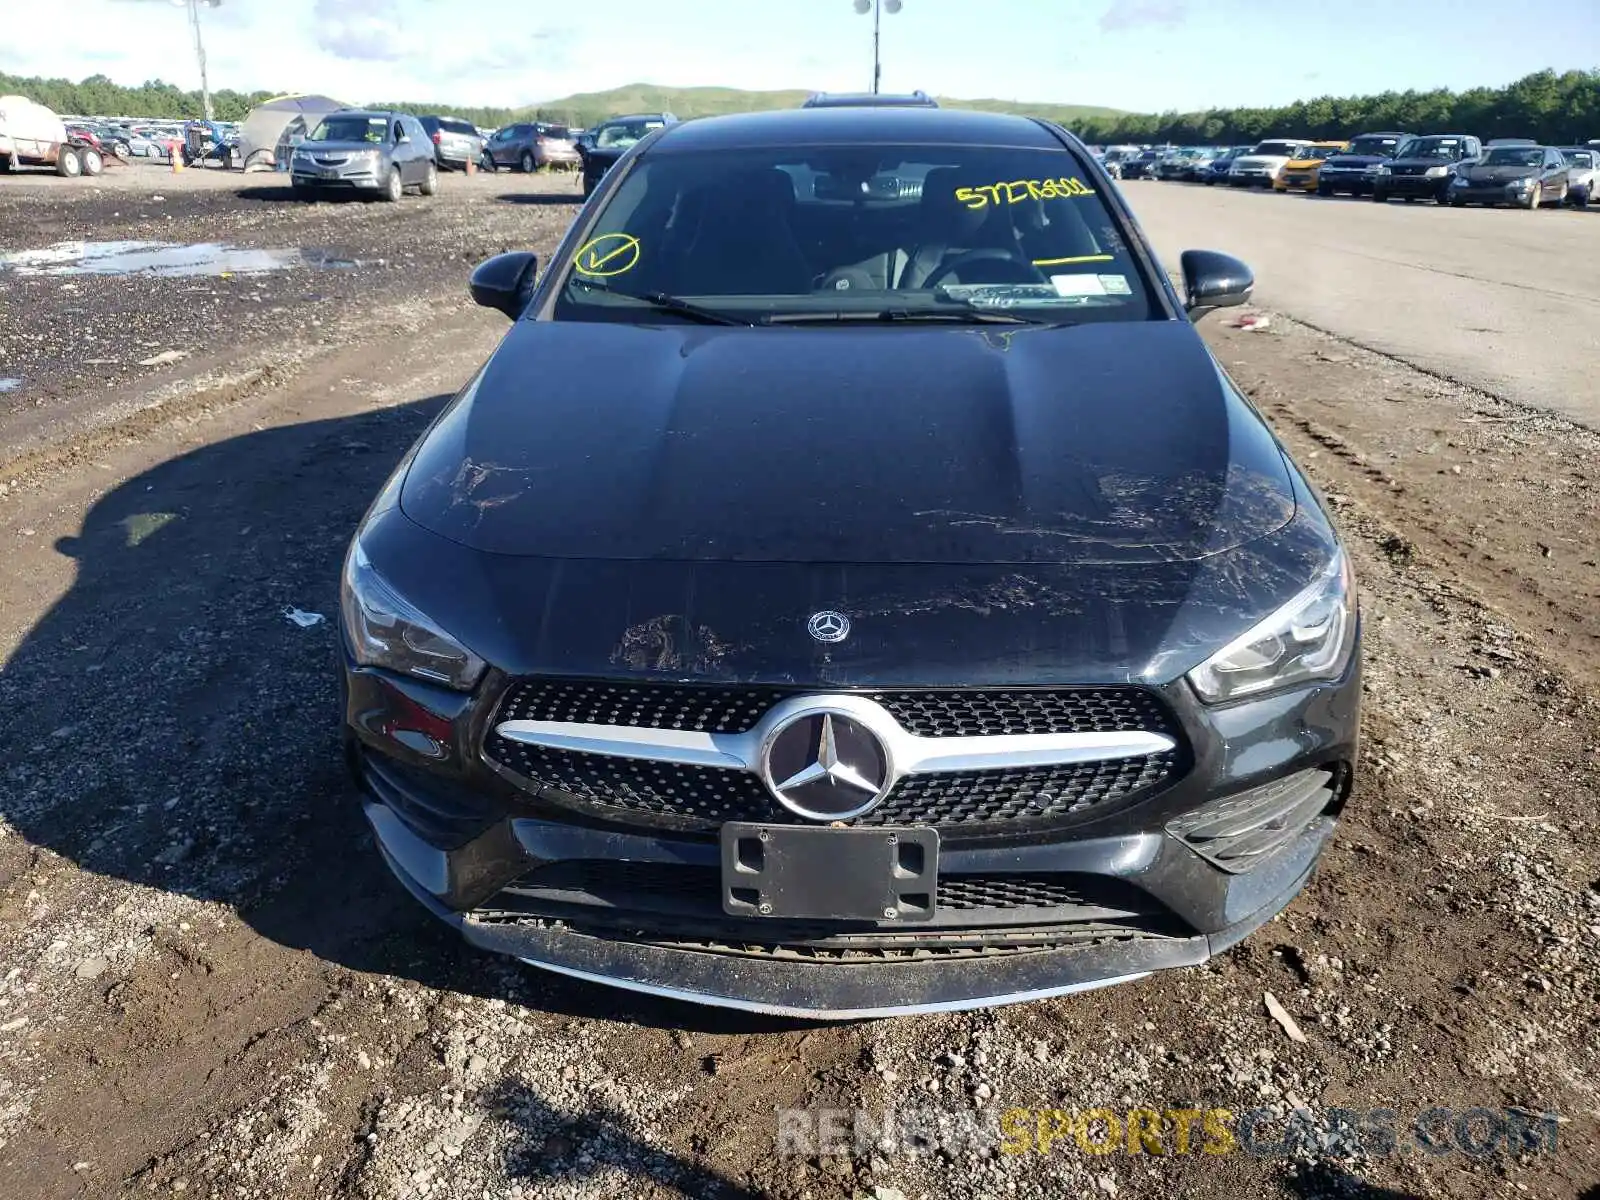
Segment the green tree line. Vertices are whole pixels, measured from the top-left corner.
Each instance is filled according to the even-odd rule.
[[[1323,140],[1343,139],[1366,131],[1459,132],[1485,137],[1528,137],[1547,144],[1568,144],[1600,137],[1600,71],[1570,71],[1560,74],[1545,69],[1500,88],[1390,92],[1367,96],[1314,98],[1279,107],[1219,109],[1191,113],[1129,114],[1109,118],[1091,117],[1077,123],[1073,130],[1090,143],[1246,144],[1274,136],[1295,136]]]
[[[1465,132],[1487,137],[1522,136],[1548,143],[1570,143],[1600,137],[1600,70],[1558,73],[1545,69],[1500,88],[1390,92],[1367,96],[1314,98],[1278,107],[1218,109],[1189,113],[1083,115],[1070,122],[1075,132],[1090,142],[1243,144],[1278,135],[1334,140],[1370,130]],[[0,74],[0,94],[20,93],[59,112],[119,116],[181,118],[202,116],[201,95],[158,80],[126,88],[99,74],[75,83],[65,79],[25,78]],[[606,114],[590,111],[594,104],[570,105],[556,101],[544,106],[514,108],[385,102],[384,106],[420,114],[449,113],[491,128],[519,118],[586,124]],[[225,89],[212,94],[218,119],[239,120],[269,92],[241,93]],[[789,93],[749,93],[750,107],[790,106]],[[1030,112],[1027,105],[1006,106]]]

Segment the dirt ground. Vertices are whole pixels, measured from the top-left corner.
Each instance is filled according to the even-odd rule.
[[[1208,340],[1333,504],[1356,563],[1366,631],[1365,746],[1358,791],[1315,881],[1284,915],[1211,964],[1077,997],[983,1012],[831,1026],[744,1018],[583,985],[468,950],[391,882],[353,805],[338,754],[335,618],[339,558],[367,502],[409,444],[505,329],[465,297],[468,264],[510,245],[549,253],[577,208],[570,179],[450,176],[435,200],[300,206],[218,172],[174,189],[151,167],[101,186],[0,186],[0,254],[90,237],[308,249],[358,265],[222,277],[0,276],[0,376],[24,381],[0,398],[0,748],[0,1197],[165,1196],[315,1198],[703,1197],[775,1200],[920,1197],[1600,1197],[1600,666],[1599,435],[1344,343],[1276,314],[1264,333],[1207,324]],[[933,1152],[868,1137],[854,1154],[821,1154],[778,1142],[782,1109],[917,1113],[969,1131],[1008,1109],[1266,1109],[1273,1123],[1254,1153],[1094,1154],[1069,1140],[1048,1154],[1008,1154],[953,1133]],[[1430,1154],[1406,1131],[1437,1106],[1555,1113],[1550,1141]],[[1292,1108],[1396,1109],[1401,1148],[1281,1140]],[[1295,1042],[1265,1008],[1269,991],[1305,1035]],[[168,348],[191,352],[168,365],[137,365]],[[288,609],[329,618],[302,629]]]

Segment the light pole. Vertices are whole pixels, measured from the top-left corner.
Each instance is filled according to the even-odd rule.
[[[187,7],[193,34],[196,55],[200,73],[203,105],[205,120],[210,121],[214,119],[214,111],[208,83],[205,52],[202,38],[199,11],[202,6],[213,8],[220,7],[222,0],[170,0],[175,5]]]
[[[873,18],[873,77],[872,94],[879,94],[881,81],[880,37],[882,12],[886,11],[892,15],[899,12],[903,7],[902,0],[853,0],[853,7],[858,14],[864,15],[870,12]]]

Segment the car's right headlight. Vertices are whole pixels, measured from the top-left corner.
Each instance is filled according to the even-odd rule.
[[[1388,176],[1392,174],[1392,170],[1389,166],[1380,164],[1375,168],[1373,173],[1378,176]]]
[[[1356,599],[1353,578],[1347,557],[1341,549],[1314,581],[1284,605],[1189,672],[1188,680],[1206,703],[1220,703],[1317,680],[1339,678],[1348,665],[1355,639]]]
[[[341,589],[341,615],[350,649],[358,664],[383,668],[468,692],[481,677],[487,664],[405,599],[373,567],[358,538],[353,541],[344,565]]]

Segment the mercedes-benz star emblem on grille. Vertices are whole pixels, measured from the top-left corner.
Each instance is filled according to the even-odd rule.
[[[798,712],[777,727],[769,737],[760,763],[762,778],[777,800],[796,815],[820,821],[844,820],[864,814],[884,799],[893,783],[893,765],[883,740],[864,723],[845,713],[821,708]]]
[[[848,637],[851,625],[849,618],[844,614],[836,611],[826,610],[812,614],[808,622],[808,630],[813,638],[822,643],[840,643]]]

